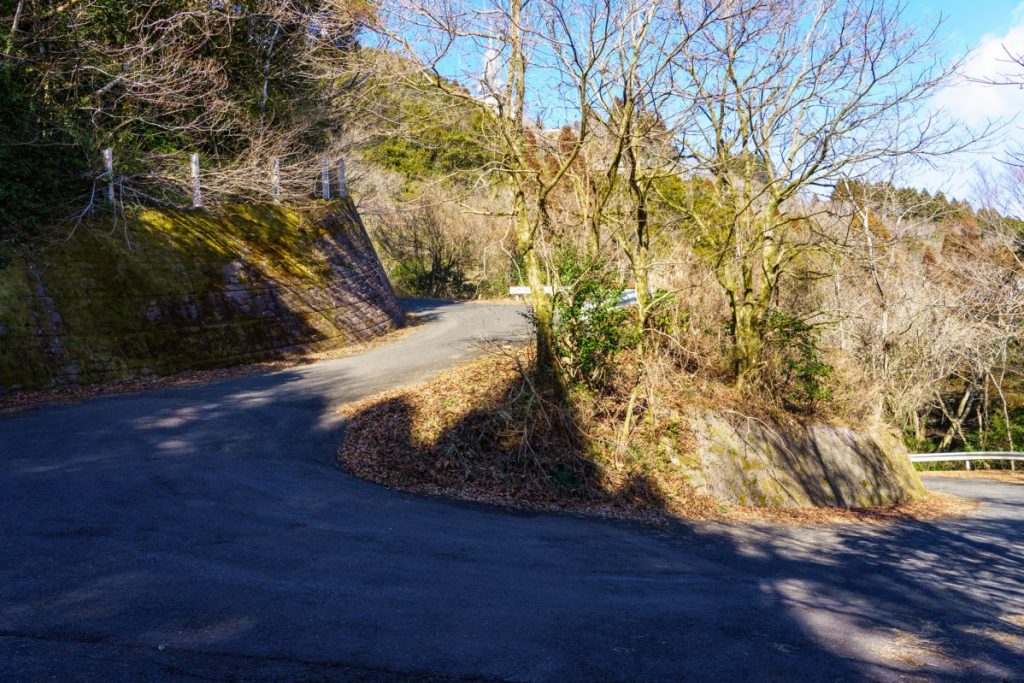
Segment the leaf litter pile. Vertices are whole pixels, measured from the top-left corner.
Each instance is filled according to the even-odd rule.
[[[962,470],[934,471],[924,471],[920,474],[935,477],[941,477],[971,479],[985,479],[1024,485],[1024,470],[1019,469],[1015,470],[999,469],[979,469],[970,471]],[[1024,457],[1020,462],[1024,463]]]
[[[978,507],[973,502],[940,493],[894,507],[857,509],[813,508],[758,508],[727,506],[695,489],[684,474],[660,462],[654,448],[647,457],[620,458],[599,434],[615,433],[615,424],[595,424],[595,411],[581,411],[545,397],[532,387],[526,353],[512,350],[470,362],[423,384],[388,391],[343,407],[340,412],[347,419],[346,438],[338,452],[339,465],[349,474],[398,490],[528,510],[549,511],[559,510],[659,524],[675,519],[756,522],[801,525],[848,523],[888,523],[968,514]]]

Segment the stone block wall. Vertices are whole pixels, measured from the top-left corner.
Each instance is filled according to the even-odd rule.
[[[401,311],[391,286],[352,204],[334,200],[303,211],[277,206],[237,206],[208,210],[143,210],[117,223],[107,218],[55,234],[53,241],[29,250],[0,249],[0,391],[91,383],[231,365],[335,348],[379,335],[401,324]]]
[[[857,430],[829,424],[781,424],[739,415],[701,412],[692,416],[690,427],[696,438],[696,461],[690,463],[690,479],[697,489],[722,501],[739,505],[766,507],[866,507],[895,505],[923,495],[925,491],[900,440],[883,427]]]

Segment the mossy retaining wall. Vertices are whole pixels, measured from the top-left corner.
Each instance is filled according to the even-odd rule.
[[[740,415],[703,412],[691,418],[691,428],[697,440],[696,462],[691,465],[691,481],[701,490],[720,500],[734,504],[765,507],[866,507],[895,505],[923,495],[925,491],[901,441],[883,428],[858,430],[826,424],[782,425]]]
[[[301,211],[279,206],[233,206],[209,210],[142,210],[115,223],[100,219],[54,235],[54,241],[28,249],[0,248],[0,391],[90,383],[238,364],[337,347],[384,333],[400,323],[402,312],[355,209],[348,201],[334,201]]]

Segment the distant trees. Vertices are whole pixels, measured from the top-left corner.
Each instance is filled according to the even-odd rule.
[[[903,187],[897,187],[891,182],[873,182],[853,180],[842,180],[833,187],[830,199],[835,202],[850,202],[859,206],[884,206],[890,217],[899,220],[910,218],[920,218],[938,221],[949,220],[969,219],[975,215],[975,209],[965,200],[950,200],[940,191],[933,196],[928,190]]]

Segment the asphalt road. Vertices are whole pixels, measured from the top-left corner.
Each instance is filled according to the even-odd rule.
[[[41,408],[0,420],[0,680],[516,680],[672,681],[683,680],[1024,680],[1024,485],[936,478],[928,486],[980,499],[985,505],[974,518],[871,528],[798,529],[685,524],[659,529],[557,514],[523,514],[396,493],[346,476],[332,462],[344,428],[334,414],[337,405],[386,387],[417,380],[478,352],[477,339],[505,339],[522,332],[522,319],[513,307],[420,304],[433,322],[413,335],[363,355],[259,376]]]

